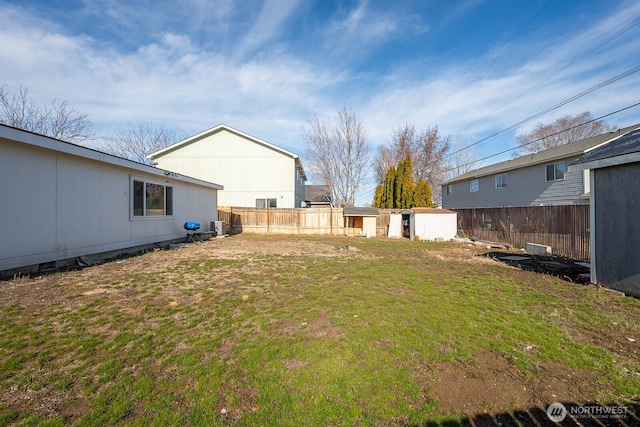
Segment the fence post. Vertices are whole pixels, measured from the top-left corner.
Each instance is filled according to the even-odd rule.
[[[330,211],[330,235],[333,236],[333,209],[331,206]]]

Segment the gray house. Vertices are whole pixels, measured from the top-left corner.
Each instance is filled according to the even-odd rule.
[[[640,129],[625,135],[607,145],[592,151],[579,159],[570,166],[568,170],[584,171],[589,170],[591,177],[590,225],[591,231],[591,282],[601,283],[607,286],[640,297],[640,224],[637,217],[640,210]]]
[[[590,187],[588,170],[568,170],[568,165],[592,150],[605,145],[640,127],[640,124],[542,151],[474,170],[445,182],[442,187],[442,204],[445,209],[509,207],[588,204]]]

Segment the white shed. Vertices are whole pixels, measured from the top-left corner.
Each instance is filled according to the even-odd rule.
[[[200,222],[206,230],[210,222],[217,220],[217,194],[222,186],[188,177],[69,143],[6,126],[0,125],[0,179],[4,184],[0,191],[0,272],[31,267],[31,271],[59,267],[72,260],[91,255],[129,252],[185,239],[184,222]]]
[[[457,231],[457,214],[452,211],[444,209],[428,208],[412,208],[414,209],[395,212],[390,215],[390,220],[388,233],[388,237],[393,238],[398,238],[403,237],[413,239],[417,237],[421,240],[449,240],[455,238]]]

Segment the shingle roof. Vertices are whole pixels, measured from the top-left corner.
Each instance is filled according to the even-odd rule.
[[[367,207],[345,207],[343,210],[343,216],[379,216],[379,211],[377,208]]]
[[[310,202],[321,203],[330,203],[331,201],[330,190],[328,185],[305,185],[305,200]]]
[[[581,168],[588,168],[590,164],[596,165],[591,162],[599,162],[607,159],[609,165],[627,163],[630,161],[637,161],[638,156],[633,154],[640,153],[640,129],[626,134],[614,141],[601,147],[591,151],[572,163],[572,165],[577,165]],[[623,160],[623,155],[626,159]]]
[[[640,128],[640,124],[636,124],[616,131],[599,135],[531,154],[477,169],[471,171],[447,181],[442,185],[474,179],[481,177],[510,171],[538,164],[571,157],[575,156],[579,156],[620,137],[629,132]]]

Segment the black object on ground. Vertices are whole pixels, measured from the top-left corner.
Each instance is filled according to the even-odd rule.
[[[574,283],[589,283],[590,277],[590,269],[587,263],[561,257],[532,255],[524,253],[488,252],[483,255],[509,265],[517,267],[527,271],[532,271],[543,274],[553,275]]]

